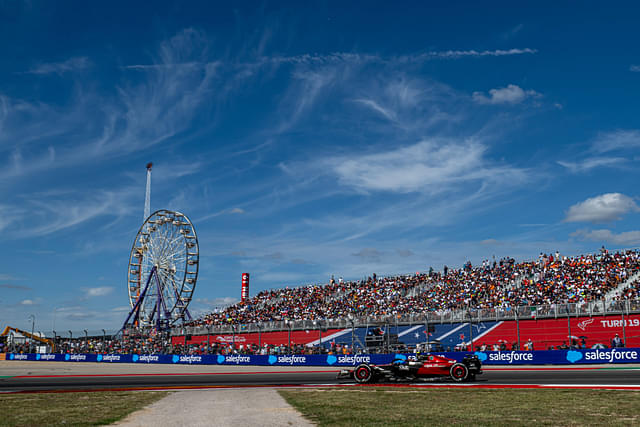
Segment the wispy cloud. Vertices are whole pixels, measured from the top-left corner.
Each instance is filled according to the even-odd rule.
[[[618,130],[600,133],[592,143],[591,146],[592,151],[602,153],[620,150],[625,150],[640,147],[640,130],[632,129],[627,130]]]
[[[640,72],[640,65],[631,65],[629,69],[632,72]]]
[[[467,57],[496,57],[516,55],[531,54],[537,53],[537,49],[525,48],[513,48],[511,49],[481,50],[456,50],[438,51],[428,52],[424,54],[418,55],[414,58],[440,58],[455,59]]]
[[[0,133],[0,141],[8,141],[7,145],[1,144],[0,151],[13,149],[11,156],[4,165],[0,163],[0,178],[14,178],[49,169],[78,165],[92,159],[106,160],[111,158],[124,156],[172,140],[187,129],[203,103],[211,99],[218,62],[207,60],[206,55],[208,41],[205,35],[192,29],[186,29],[160,45],[152,67],[134,68],[147,75],[142,79],[125,79],[117,86],[117,96],[106,98],[91,91],[79,89],[74,103],[66,110],[38,103],[32,104],[0,97],[0,124],[7,131]],[[85,63],[78,60],[41,68],[40,72],[62,70]],[[65,143],[52,146],[50,140],[54,137],[64,137]],[[28,141],[37,141],[38,148],[26,149]],[[26,136],[24,131],[27,127],[30,131]]]
[[[396,116],[395,112],[389,110],[379,105],[376,101],[369,99],[357,99],[354,101],[364,105],[379,113],[384,117],[391,121],[396,121]]]
[[[393,56],[384,56],[376,54],[337,52],[329,54],[306,54],[294,56],[275,56],[262,58],[263,62],[299,64],[328,64],[342,62],[358,63],[383,62],[420,62],[438,59],[453,59],[509,56],[516,55],[533,54],[537,53],[537,49],[525,48],[514,48],[510,49],[478,50],[473,49],[467,50],[449,50],[437,51],[437,50],[407,55]]]
[[[40,75],[53,74],[61,75],[65,73],[79,71],[88,68],[92,65],[90,60],[86,57],[74,57],[62,62],[44,63],[40,64],[29,70],[25,73]]]
[[[88,298],[99,297],[105,296],[110,294],[114,291],[114,287],[105,286],[107,287],[94,287],[84,288],[83,291],[85,292],[85,296]]]
[[[565,222],[579,222],[602,223],[619,220],[624,215],[630,212],[639,212],[640,209],[633,199],[623,194],[617,193],[607,193],[591,198],[585,200],[570,207],[565,218]]]
[[[502,104],[517,104],[522,102],[528,98],[537,98],[542,95],[533,90],[524,90],[518,86],[510,83],[507,87],[501,88],[489,89],[489,96],[487,96],[481,92],[474,92],[472,96],[474,101],[480,104],[489,104],[493,105]]]
[[[621,165],[627,162],[627,159],[619,157],[595,157],[591,158],[588,158],[584,160],[575,162],[563,161],[557,161],[558,164],[566,168],[573,173],[581,173],[588,172],[594,169],[602,167],[611,167]]]
[[[640,243],[640,231],[632,231],[617,233],[615,233],[607,229],[600,229],[596,230],[578,230],[570,235],[584,240],[610,243],[618,245],[636,245]]]
[[[28,291],[32,290],[32,288],[28,286],[19,285],[7,284],[0,284],[0,288],[8,289],[21,290]]]
[[[341,183],[346,186],[363,191],[386,191],[402,193],[415,192],[434,194],[448,191],[452,188],[475,183],[481,185],[523,182],[527,179],[527,172],[522,169],[496,164],[486,158],[487,147],[478,141],[472,139],[463,141],[440,139],[422,141],[416,144],[373,154],[354,155],[332,158],[325,163],[325,167],[331,167]]]
[[[358,252],[354,253],[352,253],[352,256],[375,261],[375,260],[379,260],[383,253],[374,248],[364,248]]]
[[[31,213],[30,222],[12,232],[10,236],[22,235],[30,237],[43,236],[67,229],[103,216],[117,217],[129,212],[127,207],[130,202],[130,197],[136,194],[135,190],[128,188],[118,191],[96,191],[77,194],[62,192],[31,194],[23,197]]]

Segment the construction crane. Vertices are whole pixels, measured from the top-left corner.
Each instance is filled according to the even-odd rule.
[[[10,331],[21,334],[26,337],[50,346],[51,352],[55,352],[55,344],[53,340],[45,338],[39,336],[13,327],[8,326],[1,332],[0,336],[7,336]]]

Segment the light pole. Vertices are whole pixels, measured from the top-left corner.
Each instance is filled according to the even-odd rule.
[[[57,334],[55,330],[53,330],[53,348],[50,350],[55,353],[56,349],[57,339]]]
[[[73,340],[72,332],[71,330],[68,331],[70,336],[69,346],[68,346],[69,348],[72,344],[72,338]],[[68,348],[67,351],[69,350]]]
[[[347,317],[349,317],[349,321],[351,325],[351,350],[352,354],[355,354],[354,345],[354,335],[355,325],[354,320],[352,315],[351,314]]]
[[[207,326],[207,354],[209,354],[210,350],[210,342],[211,326],[209,323]]]
[[[517,332],[517,350],[519,351],[521,347],[520,346],[520,338],[519,319],[517,309],[517,307],[514,307],[514,314],[516,322]]]
[[[236,328],[236,324],[232,324],[232,350],[234,354],[235,352],[235,338]]]
[[[259,342],[258,344],[260,354],[262,352],[261,339],[261,333],[263,326],[262,322],[258,322],[256,326],[257,326],[259,333]]]
[[[469,307],[468,312],[469,317],[470,337],[470,347],[469,351],[473,351],[473,324],[472,313]]]
[[[571,350],[573,341],[572,338],[571,332],[570,315],[569,306],[568,303],[565,307],[567,314],[568,329],[569,339],[569,343],[570,343],[569,347]]]
[[[29,350],[31,351],[32,343],[33,343],[34,329],[35,319],[35,315],[31,314],[28,316],[32,323],[31,333]]]
[[[429,333],[430,335],[429,328],[429,318],[428,311],[425,315],[425,325],[426,343],[426,347],[425,351],[428,352],[430,352],[429,340]]]
[[[84,329],[85,335],[85,350],[88,354],[89,348],[88,337],[88,333],[87,329]]]
[[[626,347],[626,337],[625,318],[625,309],[627,305],[627,299],[623,300],[622,313],[622,320],[623,340],[623,346]]]
[[[103,335],[102,347],[102,351],[104,352],[106,348],[106,333],[105,329],[102,329]]]
[[[291,348],[291,339],[292,325],[289,319],[287,319],[286,318],[285,323],[288,327],[288,353],[290,354],[292,353]]]
[[[314,320],[314,326],[317,326],[318,328],[318,339],[319,345],[318,343],[319,349],[319,354],[323,353],[322,352],[322,330],[321,321],[319,320]]]

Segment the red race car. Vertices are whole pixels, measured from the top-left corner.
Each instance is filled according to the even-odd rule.
[[[482,364],[476,355],[467,354],[461,362],[441,356],[440,355],[422,355],[410,356],[405,359],[397,358],[390,364],[381,365],[361,364],[350,370],[342,370],[338,375],[339,379],[352,379],[359,383],[371,383],[379,381],[408,381],[441,379],[450,379],[456,382],[474,381],[477,375],[482,374]]]

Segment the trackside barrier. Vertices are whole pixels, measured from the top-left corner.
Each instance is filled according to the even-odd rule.
[[[413,354],[371,354],[349,355],[166,355],[110,354],[20,354],[10,353],[5,356],[7,361],[55,361],[111,363],[138,363],[222,365],[289,366],[353,366],[363,363],[381,364],[390,363],[396,359],[405,359]],[[640,348],[616,348],[612,349],[587,349],[540,351],[501,351],[474,352],[480,359],[484,365],[551,365],[640,363]],[[441,352],[436,354],[460,361],[470,352]]]

